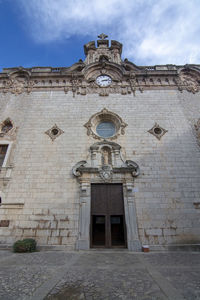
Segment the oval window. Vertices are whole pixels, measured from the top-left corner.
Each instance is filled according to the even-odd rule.
[[[97,125],[96,130],[97,134],[102,137],[104,138],[108,138],[112,136],[116,133],[116,128],[114,123],[112,122],[106,121],[102,121],[104,122],[101,122]]]

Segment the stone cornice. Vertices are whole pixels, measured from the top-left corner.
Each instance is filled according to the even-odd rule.
[[[131,94],[135,95],[136,90],[142,92],[151,89],[175,89],[181,91],[186,90],[189,92],[195,93],[199,91],[200,73],[200,65],[189,64],[182,66],[170,65],[138,66],[126,59],[122,62],[121,58],[122,44],[116,41],[111,41],[111,45],[109,48],[109,41],[105,39],[101,39],[97,41],[97,48],[94,42],[90,42],[84,46],[86,57],[84,62],[81,60],[69,67],[60,67],[56,68],[50,67],[41,67],[25,68],[21,67],[9,68],[5,68],[0,75],[0,92],[7,93],[11,93],[17,95],[24,93],[29,93],[33,91],[47,91],[58,90],[66,92],[64,93],[72,92],[73,96],[80,94],[81,95],[96,93],[103,97],[113,93],[122,95]],[[106,74],[112,78],[112,83],[107,87],[101,87],[97,85],[96,78],[102,74]]]

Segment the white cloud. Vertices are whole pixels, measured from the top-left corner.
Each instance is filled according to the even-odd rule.
[[[138,64],[160,64],[173,63],[177,64],[194,63],[200,63],[200,41],[199,37],[200,27],[199,17],[200,13],[200,9],[199,0],[139,0],[53,0],[19,0],[24,13],[25,19],[30,26],[33,38],[40,43],[45,43],[62,40],[75,35],[85,36],[86,35],[95,35],[102,32],[109,34],[111,38],[121,41],[124,45],[124,55]]]

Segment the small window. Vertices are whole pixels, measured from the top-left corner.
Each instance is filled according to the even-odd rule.
[[[2,167],[6,154],[8,147],[8,145],[0,145],[0,167]]]
[[[97,126],[96,129],[97,134],[102,137],[107,138],[111,137],[112,136],[116,133],[116,128],[114,123],[112,122],[106,121],[102,121],[104,122],[100,122]]]

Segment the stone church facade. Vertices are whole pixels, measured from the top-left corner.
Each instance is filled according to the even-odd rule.
[[[87,249],[99,247],[125,247],[132,251],[140,251],[142,245],[149,245],[151,250],[168,249],[173,246],[200,244],[200,69],[200,65],[178,65],[138,66],[126,59],[121,60],[122,44],[116,41],[109,42],[106,35],[101,34],[96,44],[93,40],[84,46],[85,61],[80,60],[70,67],[53,68],[49,67],[17,68],[6,68],[0,75],[0,245],[11,245],[14,241],[24,238],[34,238],[40,246],[55,247],[62,249]]]

